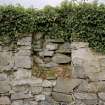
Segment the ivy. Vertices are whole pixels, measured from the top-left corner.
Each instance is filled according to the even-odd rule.
[[[24,33],[43,32],[45,36],[49,37],[50,38],[61,38],[65,40],[66,41],[84,41],[89,42],[89,46],[99,52],[105,53],[105,5],[87,4],[86,3],[82,4],[75,4],[67,2],[63,2],[60,7],[55,7],[47,6],[43,9],[39,10],[31,8],[26,9],[20,6],[11,6],[13,5],[5,6],[0,6],[0,41],[5,41],[3,42],[9,43],[17,40],[18,36],[17,34],[20,33]]]

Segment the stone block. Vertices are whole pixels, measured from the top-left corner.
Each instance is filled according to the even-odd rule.
[[[82,81],[83,80],[77,79],[63,79],[59,78],[58,77],[57,82],[54,88],[54,91],[59,92],[65,93],[68,94],[74,91],[72,90],[74,89],[78,86],[79,86]]]
[[[31,86],[31,90],[32,94],[36,95],[41,93],[43,88],[41,87]]]
[[[63,54],[55,54],[53,58],[52,59],[53,62],[59,64],[61,64],[70,63],[71,59],[70,57]]]
[[[42,84],[42,87],[52,87],[52,83],[48,80],[44,80]]]
[[[57,50],[58,46],[57,44],[51,43],[47,43],[45,48],[49,51]]]
[[[52,92],[52,97],[53,97],[55,101],[60,102],[71,102],[69,103],[73,102],[73,98],[72,95],[64,94],[62,93]]]
[[[2,96],[1,98],[0,96],[0,105],[11,105],[11,103],[10,99],[6,96]]]
[[[44,101],[45,99],[45,95],[41,94],[40,95],[36,95],[35,97],[36,101]]]

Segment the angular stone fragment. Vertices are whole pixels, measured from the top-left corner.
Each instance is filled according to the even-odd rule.
[[[0,81],[0,93],[6,93],[10,91],[11,89],[11,88],[8,81]]]
[[[32,98],[34,97],[30,94],[27,94],[20,92],[16,93],[15,93],[11,95],[11,100],[16,100],[27,99]]]
[[[70,63],[71,59],[71,58],[63,54],[56,54],[52,59],[52,61],[59,64]]]
[[[54,101],[61,102],[71,102],[69,103],[73,102],[73,98],[72,95],[63,94],[63,93],[52,92],[52,97],[56,100]]]
[[[58,77],[57,82],[54,88],[54,91],[58,92],[67,93],[67,94],[73,92],[73,89],[78,86],[79,86],[82,81],[79,79],[62,79],[59,78]]]
[[[3,105],[11,105],[11,103],[10,99],[6,96],[2,96],[1,98],[0,96],[0,104]]]

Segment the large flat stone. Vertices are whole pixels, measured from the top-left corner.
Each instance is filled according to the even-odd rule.
[[[9,82],[5,81],[0,81],[0,93],[6,93],[10,91],[11,89],[10,84],[9,86]]]
[[[63,54],[56,54],[52,59],[52,61],[59,64],[70,63],[71,59],[70,57]]]
[[[32,64],[32,60],[30,56],[15,56],[15,67],[18,68],[31,68]]]
[[[57,81],[57,82],[54,88],[54,91],[64,93],[68,93],[66,94],[73,92],[73,89],[79,85],[82,81],[79,79],[62,79],[58,78]]]
[[[32,98],[34,97],[30,94],[27,94],[20,92],[12,94],[11,95],[11,100],[18,100],[21,99],[19,100],[23,99],[27,99]]]
[[[11,102],[9,98],[5,96],[1,96],[3,97],[0,97],[0,104],[3,105],[11,105]]]
[[[63,94],[63,93],[52,92],[52,97],[56,100],[54,101],[61,102],[71,102],[69,103],[73,102],[73,98],[72,95]]]

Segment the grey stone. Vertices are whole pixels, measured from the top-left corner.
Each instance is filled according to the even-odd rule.
[[[44,64],[43,67],[50,68],[59,66],[58,65],[58,64],[53,62],[51,62]]]
[[[25,79],[19,80],[11,81],[11,85],[14,86],[29,85],[30,86],[42,86],[42,79],[38,78],[31,78],[29,79]]]
[[[61,54],[56,54],[52,59],[52,61],[59,64],[70,63],[71,59],[71,58],[65,55]]]
[[[56,100],[54,101],[61,102],[73,102],[73,98],[72,95],[63,94],[63,93],[52,92],[52,97]]]
[[[11,105],[11,103],[10,99],[6,96],[2,96],[1,98],[0,96],[0,104],[3,105]]]
[[[41,87],[32,86],[31,88],[32,94],[40,94],[41,93],[43,88]]]
[[[87,48],[89,44],[90,43],[82,42],[72,42],[71,44],[71,48],[75,50],[81,48]]]
[[[75,94],[74,92],[74,96],[76,99],[85,100],[96,100],[97,99],[97,95],[93,93],[82,93],[76,92]]]
[[[16,100],[12,102],[12,105],[24,105],[22,100]]]
[[[45,95],[41,94],[40,95],[36,95],[35,97],[36,101],[44,101],[45,99]]]
[[[11,89],[11,88],[8,81],[0,81],[0,93],[6,93],[10,91]]]
[[[67,93],[67,94],[73,92],[73,88],[74,89],[78,86],[79,86],[82,81],[79,79],[62,79],[58,78],[57,81],[57,82],[54,88],[54,91],[58,92]]]
[[[35,37],[35,40],[39,40],[43,37],[43,33],[37,32],[39,33],[36,33],[34,37]]]
[[[20,45],[23,46],[21,45],[26,46],[31,46],[32,37],[23,37],[22,39],[18,40],[17,45]]]
[[[15,56],[15,68],[31,68],[32,64],[32,60],[30,56]]]
[[[58,45],[53,43],[47,43],[46,48],[47,50],[52,51],[57,49],[58,47]]]
[[[52,87],[52,82],[51,82],[48,80],[44,80],[42,84],[42,87]]]
[[[43,90],[43,94],[47,96],[50,96],[52,92],[52,88],[44,88]]]
[[[34,97],[30,94],[27,94],[20,92],[12,94],[11,95],[11,100],[15,100],[26,99],[32,98]]]
[[[65,42],[67,43],[62,44],[57,51],[57,52],[66,54],[67,53],[71,53],[71,44],[69,42]]]
[[[14,75],[15,79],[24,79],[32,77],[31,76],[31,71],[26,69],[19,68],[15,73],[14,71]]]
[[[100,92],[99,94],[98,92],[98,95],[100,99],[105,101],[105,93],[104,92]]]
[[[7,76],[7,74],[5,73],[0,73],[0,81],[3,81],[8,79]]]
[[[54,53],[54,51],[51,51],[45,50],[41,52],[39,52],[39,56],[44,57],[52,57]]]
[[[34,101],[35,100],[32,101],[24,100],[24,105],[39,105],[38,102]]]
[[[38,103],[40,104],[38,105],[55,105],[46,101],[42,101]]]
[[[44,64],[43,59],[39,58],[41,57],[34,56],[33,59],[35,63],[40,64]]]

